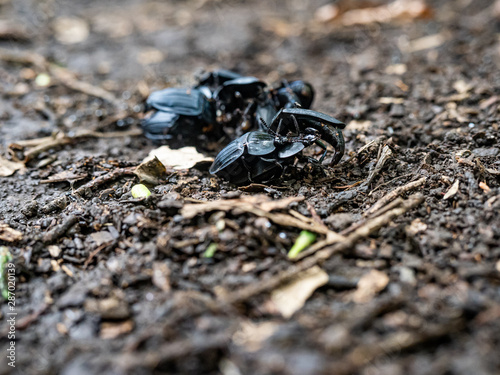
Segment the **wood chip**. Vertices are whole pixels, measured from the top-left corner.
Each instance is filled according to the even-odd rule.
[[[459,180],[457,179],[446,193],[443,198],[445,200],[450,198],[457,194],[457,193],[459,189]]]
[[[354,302],[359,303],[364,303],[368,302],[379,292],[386,288],[389,282],[389,277],[383,272],[376,270],[372,270],[360,278],[357,286],[357,290],[353,293],[352,298]]]

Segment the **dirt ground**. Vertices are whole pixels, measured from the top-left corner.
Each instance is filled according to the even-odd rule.
[[[0,0],[0,173],[0,244],[11,252],[16,273],[15,304],[16,317],[15,368],[8,365],[10,305],[1,303],[1,374],[367,374],[500,374],[500,62],[500,1],[404,1],[404,13],[380,0],[338,2],[336,7],[324,0],[300,1],[232,1],[204,0],[138,1]],[[345,121],[346,153],[341,163],[325,171],[299,170],[274,185],[241,189],[210,175],[206,164],[185,171],[167,168],[168,176],[152,189],[153,196],[146,200],[133,199],[129,190],[138,180],[131,171],[157,146],[142,136],[138,125],[144,100],[152,91],[171,86],[190,86],[197,72],[223,67],[273,83],[283,79],[303,79],[312,83],[317,93],[313,108]],[[286,253],[304,228],[317,233],[316,252],[309,250],[300,260],[289,260]],[[223,144],[213,142],[205,151],[212,158]],[[211,258],[204,252],[215,243],[217,250]]]

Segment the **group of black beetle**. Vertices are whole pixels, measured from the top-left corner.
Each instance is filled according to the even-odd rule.
[[[233,134],[238,137],[228,144],[216,157],[209,172],[238,185],[245,185],[251,183],[267,183],[279,178],[287,166],[292,165],[298,158],[313,163],[322,164],[328,150],[322,141],[329,143],[336,150],[329,165],[337,164],[342,158],[345,146],[342,131],[345,124],[328,115],[309,109],[314,98],[314,90],[310,84],[300,80],[291,82],[283,81],[279,87],[270,87],[265,83],[254,77],[248,77],[226,70],[219,70],[203,74],[193,88],[169,88],[151,93],[146,102],[145,111],[152,112],[141,124],[146,137],[156,141],[163,141],[178,138],[192,138],[202,134]],[[302,156],[302,150],[314,143],[325,150],[319,160]]]

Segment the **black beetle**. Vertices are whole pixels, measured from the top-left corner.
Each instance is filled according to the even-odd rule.
[[[215,110],[212,104],[208,99],[199,89],[193,89],[168,88],[163,90],[154,92],[150,95],[146,102],[145,111],[156,110],[153,114],[142,121],[141,125],[145,134],[149,139],[156,140],[167,140],[179,136],[185,136],[194,138],[206,132],[214,126],[215,122]]]
[[[330,164],[338,163],[344,154],[344,141],[341,129],[346,125],[327,114],[300,108],[281,109],[268,127],[262,120],[262,127],[269,131],[256,131],[247,133],[228,144],[216,157],[210,169],[210,173],[218,176],[238,185],[244,185],[252,182],[267,183],[280,177],[285,167],[293,163],[303,149],[315,143],[324,149],[324,153],[319,160],[308,158],[308,160],[320,163],[324,160],[326,153],[326,146],[319,140],[320,138],[335,147],[335,154]],[[293,136],[279,134],[284,130],[289,132],[293,124],[297,135]],[[276,130],[272,129],[276,126]]]
[[[252,182],[267,183],[280,177],[285,167],[293,162],[296,156],[306,147],[314,143],[319,137],[316,132],[296,137],[289,137],[277,135],[273,135],[269,133],[260,131],[255,131],[247,133],[228,144],[217,156],[210,168],[210,173],[225,179],[237,185],[244,185]]]

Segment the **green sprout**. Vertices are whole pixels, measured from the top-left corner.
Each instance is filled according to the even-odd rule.
[[[217,250],[217,244],[215,243],[211,243],[204,252],[202,256],[205,258],[212,258]]]
[[[288,253],[288,257],[292,259],[298,256],[299,253],[308,247],[315,242],[316,238],[316,234],[305,230],[304,230],[302,231],[301,231],[294,244]]]
[[[144,198],[142,199],[149,197],[151,194],[150,190],[144,185],[142,184],[137,184],[132,187],[131,192],[133,198]]]

